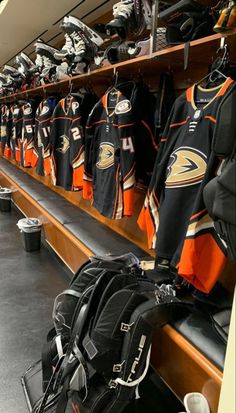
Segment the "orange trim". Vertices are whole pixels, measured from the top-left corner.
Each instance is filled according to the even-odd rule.
[[[186,124],[190,117],[188,116],[185,121],[180,122],[171,124],[170,127],[171,128],[178,126],[180,126]]]
[[[62,99],[60,102],[62,108],[65,113],[65,99]]]
[[[149,133],[152,141],[153,147],[154,145],[155,150],[157,150],[157,145],[155,141],[155,138],[149,125],[143,120],[141,120],[141,123],[145,126]]]
[[[135,165],[133,165],[129,172],[128,172],[124,178],[124,181],[126,181],[129,176],[132,175],[135,167]]]
[[[90,181],[86,181],[88,180],[83,179],[83,198],[88,200],[92,200],[93,196],[93,183]]]
[[[196,218],[208,210],[206,208],[201,211],[197,213],[192,216],[191,216],[190,220],[192,220]]]
[[[74,169],[73,172],[73,188],[80,189],[84,188],[83,187],[83,184],[84,166],[82,163],[79,167]]]
[[[207,115],[206,114],[205,119],[209,119],[210,120],[214,123],[217,123],[216,119],[209,115]]]
[[[49,156],[48,158],[44,158],[43,163],[44,167],[43,165],[44,169],[44,174],[45,176],[49,176],[51,173],[51,164]]]
[[[133,214],[134,196],[134,187],[133,187],[126,190],[125,190],[123,194],[124,210],[124,216],[132,216]]]
[[[147,233],[148,243],[148,248],[151,249],[152,247],[153,239],[155,232],[155,230],[152,217],[148,208],[143,207],[138,218],[137,223],[139,227],[141,230],[146,232]]]
[[[100,121],[95,122],[92,124],[88,126],[87,124],[86,129],[89,129],[93,127],[94,125],[102,123],[106,123],[108,121],[104,120],[100,120]]]
[[[192,101],[193,89],[194,87],[193,86],[189,88],[186,90],[186,99],[189,103],[190,102]]]
[[[26,119],[24,118],[28,115],[23,115],[23,121],[24,119],[26,123],[27,120],[27,122],[35,120],[35,118],[28,118],[30,119],[26,118]]]
[[[122,128],[130,126],[133,126],[134,124],[134,122],[132,123],[120,125],[118,125],[114,123],[112,123],[113,125],[119,127],[117,128]]]
[[[102,96],[102,104],[104,108],[106,111],[107,113],[107,94],[106,94]]]
[[[185,240],[178,269],[178,273],[186,279],[196,288],[206,293],[209,293],[215,284],[221,274],[226,262],[226,257],[211,234],[208,233],[197,236],[194,238]]]
[[[233,79],[229,78],[228,78],[225,83],[223,87],[222,87],[217,95],[217,96],[221,96],[224,95],[230,85],[234,82]]]
[[[40,120],[40,118],[35,118],[35,119],[38,123],[42,123],[52,120],[52,117],[50,117],[44,120]]]
[[[54,121],[59,119],[70,120],[70,121],[74,120],[74,118],[68,117],[60,117],[62,116],[54,118],[52,119],[53,123]]]

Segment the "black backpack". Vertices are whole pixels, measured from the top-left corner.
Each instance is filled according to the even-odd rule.
[[[107,269],[96,278],[94,285],[87,288],[78,300],[71,323],[70,338],[65,354],[59,358],[40,404],[34,411],[40,413],[47,412],[66,413],[71,412],[118,413],[123,411],[126,405],[137,396],[139,382],[143,380],[147,372],[149,365],[152,337],[155,328],[161,326],[167,322],[174,319],[182,313],[184,306],[173,294],[172,290],[167,286],[160,288],[146,278],[136,266],[130,266],[128,271],[114,270],[107,273]],[[179,307],[181,311],[175,311]]]
[[[131,253],[120,256],[103,258],[98,256],[92,257],[78,269],[69,285],[69,287],[57,296],[54,302],[52,317],[53,318],[54,328],[50,330],[47,336],[47,340],[43,347],[42,356],[42,365],[43,391],[45,391],[54,370],[59,360],[65,352],[71,337],[71,327],[73,320],[73,316],[79,311],[81,306],[86,304],[97,280],[102,276],[103,287],[108,283],[110,278],[119,273],[128,272],[140,272],[139,265],[139,260]],[[76,308],[78,304],[79,309]]]

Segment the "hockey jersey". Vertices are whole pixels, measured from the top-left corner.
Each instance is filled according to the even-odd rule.
[[[54,184],[62,187],[67,190],[78,190],[82,188],[83,182],[84,160],[84,136],[83,129],[81,125],[81,116],[80,105],[78,101],[75,97],[69,95],[58,102],[54,110],[52,118],[52,123],[50,135],[51,157],[51,174]]]
[[[212,151],[212,142],[216,123],[220,121],[217,117],[218,110],[223,99],[236,87],[232,79],[228,78],[223,84],[216,88],[206,90],[194,85],[176,100],[167,123],[162,139],[162,147],[158,154],[153,175],[143,208],[139,217],[138,222],[141,229],[147,232],[150,247],[156,247],[157,257],[169,260],[173,266],[177,267],[179,275],[185,278],[197,288],[208,293],[214,285],[222,270],[226,259],[226,251],[223,243],[216,234],[212,220],[209,216],[203,201],[203,189],[208,181],[212,179],[216,173],[220,161]]]
[[[31,167],[36,167],[36,171],[38,175],[45,176],[50,175],[51,166],[50,157],[50,140],[51,120],[53,111],[55,107],[55,98],[51,98],[45,100],[40,103],[37,109],[36,113],[35,124],[35,128],[34,147],[33,154],[31,162]]]
[[[23,115],[21,106],[19,104],[15,104],[11,106],[12,118],[12,131],[10,141],[10,143],[12,154],[13,159],[20,163],[21,158],[20,157],[20,143],[22,131],[22,127]]]
[[[32,157],[33,157],[34,143],[35,120],[35,115],[37,103],[34,99],[24,103],[22,107],[23,116],[22,129],[22,135],[20,141],[20,156],[21,166],[26,167],[31,167]]]
[[[156,152],[156,147],[155,142],[150,125],[146,122],[145,101],[144,88],[134,82],[127,82],[110,89],[95,106],[90,115],[86,127],[85,150],[85,168],[83,194],[84,198],[92,200],[92,204],[102,215],[114,219],[119,219],[125,216],[131,216],[133,212],[134,196],[134,188],[138,171],[139,176],[149,171],[151,174]]]
[[[2,106],[1,115],[1,143],[2,153],[5,157],[10,158],[11,156],[11,151],[10,142],[12,130],[12,113],[9,106],[8,105],[4,105]]]

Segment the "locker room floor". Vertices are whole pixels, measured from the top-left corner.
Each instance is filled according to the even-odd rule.
[[[47,248],[42,245],[41,251],[30,253],[25,252],[22,245],[21,235],[16,225],[17,221],[23,216],[13,207],[11,213],[0,213],[0,413],[27,413],[28,411],[20,380],[22,375],[30,365],[40,359],[42,344],[51,325],[51,315],[53,300],[56,295],[65,288],[69,280],[67,271]],[[157,376],[152,372],[141,387],[142,399],[133,404],[123,413],[140,413],[145,411],[149,413],[175,413],[183,411],[183,407]]]

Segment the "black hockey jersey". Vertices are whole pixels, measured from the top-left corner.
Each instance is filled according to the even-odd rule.
[[[22,131],[22,128],[23,114],[21,106],[19,104],[15,104],[11,106],[12,118],[12,131],[10,141],[10,143],[12,154],[13,159],[20,163],[21,158],[20,157],[20,143]]]
[[[31,167],[32,157],[33,157],[34,143],[35,118],[35,115],[37,103],[36,101],[32,99],[25,103],[22,107],[23,116],[22,131],[22,136],[20,140],[20,152],[21,166],[26,167]]]
[[[228,78],[225,82],[217,88],[205,90],[195,85],[187,90],[185,94],[176,99],[162,138],[162,147],[158,154],[153,175],[143,208],[138,220],[140,228],[148,232],[149,247],[156,247],[157,257],[166,259],[178,268],[178,273],[200,290],[209,292],[218,278],[224,266],[226,252],[223,244],[217,235],[212,220],[208,214],[203,201],[203,189],[206,184],[216,173],[219,164],[219,160],[212,151],[212,141],[216,123],[220,121],[217,117],[218,110],[223,99],[236,87],[232,79]]]
[[[82,188],[83,182],[84,160],[84,136],[83,129],[81,125],[81,114],[79,101],[69,94],[67,97],[59,101],[53,112],[52,123],[50,135],[51,149],[51,174],[54,184],[62,187],[67,190],[77,190]]]
[[[10,107],[7,105],[3,105],[2,107],[1,120],[1,141],[2,153],[5,157],[10,158],[11,156],[11,151],[10,142],[12,131],[12,113]]]
[[[133,82],[127,82],[110,89],[95,106],[89,117],[86,128],[85,151],[85,169],[83,194],[84,198],[92,200],[93,206],[102,214],[107,217],[114,219],[119,219],[125,216],[131,216],[133,212],[134,196],[134,188],[138,171],[140,175],[145,174],[148,170],[151,174],[156,152],[156,147],[155,142],[150,125],[147,122],[147,116],[145,110],[145,94],[140,92],[146,90],[141,86]]]
[[[31,166],[36,167],[36,171],[38,175],[45,176],[50,175],[51,168],[50,155],[50,140],[51,120],[53,111],[55,107],[55,101],[54,97],[49,99],[46,99],[40,103],[38,107],[36,112],[35,125],[35,131],[34,146],[33,155],[31,161]]]

